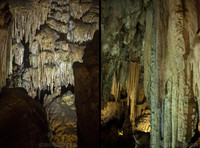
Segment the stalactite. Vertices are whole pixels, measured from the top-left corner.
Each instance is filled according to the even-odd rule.
[[[128,80],[126,84],[127,92],[128,96],[127,97],[127,102],[131,101],[130,102],[129,104],[130,106],[130,120],[132,124],[132,130],[134,131],[136,126],[135,124],[136,112],[135,114],[136,106],[136,102],[138,95],[139,78],[139,74],[140,68],[139,64],[132,62],[130,64],[129,76]]]
[[[113,79],[113,81],[111,91],[111,95],[113,95],[115,99],[116,103],[117,102],[119,95],[119,89],[118,88],[119,84],[117,82],[116,78],[116,74],[114,74]]]
[[[147,83],[151,83],[150,89],[151,113],[151,147],[187,147],[187,144],[194,135],[195,125],[197,121],[193,110],[196,110],[193,92],[195,92],[194,85],[196,84],[198,76],[195,72],[198,66],[198,62],[196,62],[196,68],[192,68],[191,63],[195,63],[194,60],[195,59],[194,55],[198,55],[193,48],[195,39],[194,35],[196,31],[196,16],[195,7],[195,1],[191,1],[189,5],[187,1],[172,1],[174,0],[164,1],[164,7],[160,7],[161,4],[159,0],[156,0],[152,2],[154,6],[153,9],[153,40],[151,54],[151,67],[150,72],[147,64],[145,64],[147,68],[145,74],[151,73],[151,79],[149,80],[147,75],[145,86],[145,95],[149,96],[148,91],[149,87]],[[170,14],[161,16],[159,14],[163,12]],[[150,44],[145,42],[146,46]],[[194,21],[190,19],[194,17]],[[194,74],[192,77],[192,71]]]
[[[31,47],[36,33],[36,29],[39,29],[40,25],[45,23],[44,22],[47,20],[48,13],[50,12],[50,8],[51,0],[49,0],[49,2],[45,5],[34,4],[33,8],[28,8],[33,10],[29,11],[27,11],[22,9],[18,7],[13,6],[12,5],[10,9],[13,15],[14,19],[14,31],[13,29],[15,36],[12,38],[16,38],[18,41],[23,39],[23,38],[25,34],[25,43],[29,42],[30,47]]]

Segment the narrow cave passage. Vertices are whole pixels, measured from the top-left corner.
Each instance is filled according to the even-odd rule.
[[[99,145],[98,138],[99,133],[98,128],[98,120],[90,116],[99,117],[98,107],[98,103],[99,93],[94,93],[84,92],[80,82],[83,81],[88,85],[88,90],[92,89],[90,81],[93,81],[97,90],[99,89],[98,83],[99,67],[98,59],[99,53],[99,34],[97,30],[99,30],[99,0],[82,1],[44,0],[17,0],[0,0],[0,72],[0,102],[1,106],[0,121],[0,132],[4,133],[4,137],[0,137],[0,147],[14,147],[14,145],[37,148],[42,147],[85,147],[92,148]],[[96,127],[93,141],[88,141],[87,137],[83,139],[83,135],[86,133],[90,136],[92,131],[85,128],[83,117],[91,119],[90,127]],[[92,101],[82,106],[83,102],[87,102],[93,96],[94,102]],[[80,79],[81,76],[89,74],[90,80],[86,77]],[[79,112],[86,112],[91,114],[87,116]],[[85,71],[81,71],[81,67],[85,67]],[[92,64],[88,63],[88,58]],[[76,63],[79,67],[73,65]],[[15,141],[15,136],[18,136]]]

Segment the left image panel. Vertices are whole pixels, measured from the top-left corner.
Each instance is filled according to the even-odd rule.
[[[39,148],[43,147],[82,148],[99,148],[99,43],[99,0],[0,0],[0,134],[0,147],[20,147]]]

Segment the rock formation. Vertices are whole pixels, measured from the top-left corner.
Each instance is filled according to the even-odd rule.
[[[145,132],[150,132],[150,146],[154,148],[165,147],[186,147],[198,140],[199,136],[198,130],[199,114],[199,59],[199,36],[200,12],[198,7],[200,3],[198,0],[186,1],[188,0],[180,0],[176,1],[172,0],[137,0],[124,2],[120,0],[116,1],[102,1],[102,76],[101,83],[102,87],[101,98],[102,103],[101,106],[103,113],[107,108],[111,100],[119,103],[124,101],[130,109],[130,117],[133,133],[138,131]],[[111,117],[113,117],[114,113],[110,113]],[[109,120],[105,118],[105,123]],[[138,136],[135,136],[137,142]],[[138,63],[139,67],[136,66]]]
[[[149,138],[150,126],[150,105],[147,98],[144,94],[144,63],[146,62],[144,58],[145,53],[144,50],[145,44],[144,44],[146,29],[146,18],[149,14],[149,10],[151,10],[151,2],[147,0],[148,1],[141,1],[137,0],[124,2],[120,0],[116,1],[110,1],[103,1],[101,10],[102,14],[102,20],[101,24],[102,34],[102,70],[101,83],[102,87],[101,98],[101,122],[102,126],[106,129],[109,123],[114,120],[118,120],[113,124],[117,124],[117,128],[122,131],[126,133],[125,131],[129,130],[129,138],[122,136],[128,141],[129,145],[133,144],[134,142],[136,147],[140,145],[140,147],[149,146],[148,142]],[[146,139],[146,144],[138,144],[137,141],[139,141],[142,134]],[[132,138],[132,142],[129,141],[134,134],[135,141]],[[107,138],[102,137],[104,141]],[[103,128],[102,132],[106,132]],[[111,132],[114,129],[110,128]]]
[[[24,147],[36,148],[48,146],[49,147],[53,147],[49,140],[49,138],[51,135],[48,122],[47,120],[45,111],[41,104],[39,103],[35,100],[30,97],[25,89],[21,88],[14,88],[10,89],[4,89],[0,95],[0,147],[8,147],[6,148],[16,147],[17,148]]]
[[[75,80],[75,105],[77,112],[77,120],[78,143],[78,147],[83,148],[98,148],[100,143],[99,142],[99,115],[100,117],[99,108],[99,31],[96,31],[93,40],[87,44],[84,54],[83,59],[83,63],[77,62],[73,63],[73,68]]]
[[[152,111],[151,120],[151,147],[186,147],[191,140],[195,133],[199,119],[199,112],[198,105],[199,107],[198,92],[198,79],[197,68],[195,65],[195,58],[192,56],[195,51],[198,35],[198,18],[199,12],[196,6],[198,1],[164,1],[165,5],[161,8],[161,2],[156,0],[152,4],[153,7],[152,12],[153,16],[152,27],[152,42],[146,45],[152,46],[150,60],[150,66],[146,65],[147,69],[151,72],[150,76],[148,80],[151,84],[145,87],[146,90],[150,89],[151,113]]]
[[[99,29],[99,2],[96,0],[42,0],[17,0],[19,1],[11,0],[0,0],[0,41],[1,39],[0,48],[0,89],[4,86],[10,88],[21,87],[25,88],[30,96],[40,102],[45,108],[48,120],[50,124],[53,135],[51,141],[54,146],[69,146],[77,147],[77,120],[75,103],[74,84],[74,75],[72,67],[74,62],[83,62],[82,58],[84,54],[84,50],[88,44],[93,38],[95,31]]]

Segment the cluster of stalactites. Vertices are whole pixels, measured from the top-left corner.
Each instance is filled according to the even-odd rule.
[[[29,42],[29,47],[31,47],[36,34],[36,30],[39,30],[40,26],[45,23],[45,22],[50,11],[50,8],[51,0],[49,0],[49,2],[46,6],[42,5],[37,5],[32,9],[28,11],[29,10],[24,10],[24,9],[20,7],[10,8],[13,16],[12,36],[12,38],[15,38],[19,44],[20,40],[21,40],[25,39],[25,43]]]

